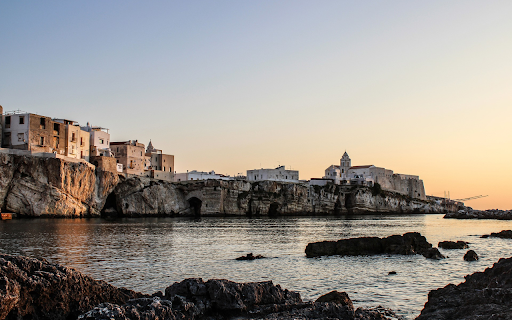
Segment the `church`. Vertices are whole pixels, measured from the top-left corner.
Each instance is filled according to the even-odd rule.
[[[325,175],[322,179],[330,179],[334,184],[343,185],[362,185],[372,187],[376,182],[380,185],[382,189],[407,195],[413,198],[426,199],[423,181],[418,178],[420,176],[404,174],[395,174],[392,170],[371,165],[352,166],[350,158],[346,150],[340,160],[340,165],[330,165],[325,171]]]

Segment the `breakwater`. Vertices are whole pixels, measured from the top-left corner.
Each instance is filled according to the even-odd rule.
[[[175,183],[141,177],[126,178],[115,173],[86,165],[53,158],[43,158],[6,154],[0,154],[0,207],[5,211],[28,217],[50,216],[55,217],[95,217],[103,215],[126,216],[267,216],[291,215],[333,215],[379,213],[446,213],[459,209],[432,201],[411,198],[402,194],[359,186],[341,186],[332,184],[324,186],[310,186],[305,183],[287,183],[268,181],[259,182],[210,180]]]

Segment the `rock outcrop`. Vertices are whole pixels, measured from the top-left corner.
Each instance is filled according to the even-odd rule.
[[[95,170],[94,166],[83,163],[70,162],[57,158],[46,158],[0,153],[0,206],[3,210],[23,216],[37,217],[42,216],[74,217],[93,216],[99,216],[107,197],[118,182],[118,175],[109,171]]]
[[[331,184],[324,186],[310,186],[305,183],[288,183],[271,181],[249,182],[241,180],[223,181],[219,180],[193,181],[175,183],[138,176],[125,177],[114,171],[105,170],[105,166],[97,166],[82,162],[72,162],[57,158],[49,158],[0,153],[0,208],[23,217],[92,217],[104,214],[123,216],[235,216],[328,215],[378,213],[445,213],[449,209],[438,202],[411,198],[403,194],[379,190],[362,186],[343,186]]]
[[[489,235],[482,235],[481,238],[495,237],[497,238],[508,239],[512,239],[512,230],[503,230],[497,233],[492,233]]]
[[[143,297],[144,295],[123,288],[119,289],[103,281],[97,281],[73,269],[50,263],[43,259],[36,259],[19,256],[0,254],[0,320],[7,319],[40,319],[57,320],[72,319],[103,302],[108,302],[118,304],[124,304],[130,299]]]
[[[476,252],[472,250],[468,250],[464,256],[463,259],[466,261],[477,261],[479,258]]]
[[[438,247],[440,248],[447,249],[465,249],[469,247],[468,243],[464,241],[456,241],[458,242],[452,241],[443,241],[438,243]]]
[[[431,244],[427,242],[426,238],[417,232],[413,232],[402,235],[393,235],[385,238],[371,237],[367,237],[344,239],[336,241],[326,241],[307,244],[305,251],[307,257],[315,257],[329,255],[363,255],[386,254],[399,254],[404,255],[419,254],[423,255],[427,258],[434,259],[441,259],[445,257],[439,253],[438,248],[432,248]]]
[[[344,319],[348,320],[363,319],[383,319],[398,318],[392,311],[382,308],[365,309],[361,308],[354,310],[353,304],[346,293],[340,292],[332,292],[314,302],[303,302],[298,293],[283,289],[278,285],[274,285],[271,281],[251,283],[238,283],[226,280],[210,280],[206,282],[197,279],[188,279],[172,285],[165,290],[165,296],[130,300],[125,304],[121,306],[109,303],[101,304],[92,310],[80,316],[81,320],[114,320],[143,319],[151,320],[162,319],[248,319]]]
[[[488,268],[483,272],[477,272],[471,275],[465,276],[465,282],[458,285],[450,284],[443,288],[431,291],[428,296],[428,300],[417,320],[437,319],[441,320],[476,319],[512,319],[512,299],[510,298],[512,293],[512,258],[501,259],[490,268]]]
[[[512,210],[500,210],[496,209],[482,210],[475,210],[470,207],[464,207],[466,208],[453,212],[447,213],[443,218],[466,219],[487,219],[508,220],[512,220]]]
[[[359,308],[355,311],[352,302],[345,292],[332,292],[320,298],[315,302],[303,302],[299,293],[283,289],[271,281],[248,283],[238,283],[226,280],[211,279],[205,282],[201,279],[187,279],[169,286],[165,291],[165,295],[160,292],[150,296],[122,288],[116,288],[103,281],[97,281],[73,269],[50,263],[47,260],[0,254],[0,320],[29,319],[49,320],[82,319],[151,320],[174,319],[208,319],[212,320],[249,318],[254,319],[343,319],[347,320],[364,319],[397,319],[396,315],[391,311],[382,307],[367,309]]]

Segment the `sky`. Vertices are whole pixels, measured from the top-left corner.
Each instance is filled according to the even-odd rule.
[[[354,165],[376,165],[401,173],[419,175],[424,182],[427,195],[443,196],[448,190],[453,199],[484,195],[488,197],[465,202],[476,209],[512,209],[512,125],[512,1],[206,1],[27,1],[0,1],[0,103],[5,111],[20,110],[109,128],[112,141],[137,140],[147,145],[150,139],[155,147],[175,156],[175,171],[201,170],[233,175],[257,168],[272,168],[282,165],[299,171],[301,180],[319,177],[347,151]]]

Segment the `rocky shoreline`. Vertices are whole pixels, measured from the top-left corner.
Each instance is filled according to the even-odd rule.
[[[301,319],[382,320],[403,319],[391,310],[382,307],[366,308],[356,308],[345,292],[331,291],[314,301],[303,301],[298,293],[284,289],[270,281],[246,283],[240,283],[219,279],[204,280],[193,278],[174,283],[161,292],[150,295],[115,287],[103,281],[93,279],[74,269],[51,263],[42,259],[0,254],[0,320],[28,319],[51,320],[77,319],[86,320],[128,320],[199,319],[203,320],[254,319]],[[465,277],[465,282],[458,285],[450,284],[443,288],[432,290],[428,295],[428,300],[416,320],[437,319],[443,320],[472,319],[512,319],[512,258],[502,259],[489,268]]]
[[[55,320],[74,319],[94,320],[101,319],[132,320],[139,319],[152,320],[175,319],[324,319],[362,320],[399,319],[392,311],[380,307],[367,309],[354,307],[352,302],[346,293],[334,291],[322,296],[314,302],[306,302],[302,300],[299,293],[283,289],[271,281],[250,283],[238,283],[227,280],[212,279],[205,282],[201,279],[188,279],[173,284],[165,289],[165,293],[159,292],[149,295],[122,288],[117,288],[103,281],[95,280],[74,269],[50,263],[47,260],[0,254],[0,320],[23,319]]]
[[[497,209],[481,210],[475,210],[469,207],[465,207],[467,208],[459,210],[458,211],[445,214],[444,218],[449,219],[487,219],[508,220],[512,220],[512,210],[501,210]]]
[[[413,198],[403,194],[358,186],[343,186],[331,184],[324,186],[310,186],[306,183],[289,183],[269,181],[251,182],[241,180],[227,181],[214,180],[181,182],[175,183],[141,177],[125,177],[114,172],[81,163],[68,162],[62,159],[33,157],[1,153],[0,158],[0,209],[4,212],[14,213],[19,217],[66,217],[71,218],[112,216],[127,217],[150,216],[273,216],[379,214],[440,213],[459,210],[457,205]]]

